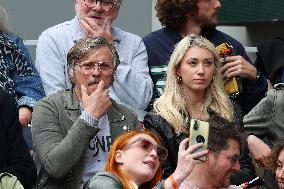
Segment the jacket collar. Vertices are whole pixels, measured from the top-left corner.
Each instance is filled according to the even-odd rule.
[[[64,108],[66,109],[69,116],[73,123],[77,120],[81,113],[79,100],[78,99],[75,92],[73,88],[71,89],[66,89],[65,91],[65,95]]]

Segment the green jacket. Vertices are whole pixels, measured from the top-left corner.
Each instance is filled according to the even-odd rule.
[[[66,89],[58,92],[39,101],[33,111],[32,126],[32,131],[34,146],[34,159],[37,166],[38,174],[37,182],[33,188],[56,189],[62,189],[66,188],[71,189],[78,189],[84,169],[86,157],[87,157],[85,152],[91,139],[99,132],[99,128],[88,126],[79,116],[81,115],[80,104],[74,92],[70,89]],[[130,110],[124,106],[116,103],[113,100],[112,105],[108,113],[108,116],[112,141],[120,134],[133,129],[137,127],[139,123],[135,114]]]

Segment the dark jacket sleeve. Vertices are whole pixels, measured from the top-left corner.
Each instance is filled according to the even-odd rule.
[[[2,153],[1,153],[4,158],[1,157],[1,163],[0,172],[7,172],[12,174],[18,178],[18,179],[24,187],[26,189],[32,188],[32,186],[36,178],[36,168],[34,163],[32,159],[27,145],[24,139],[23,140],[22,128],[18,120],[18,113],[15,102],[13,97],[8,95],[8,94],[1,90],[0,92],[0,96],[2,96],[0,100],[2,110],[1,115],[1,130],[5,133],[3,138],[1,140],[1,151],[3,149]]]
[[[255,61],[255,66],[271,81],[273,85],[277,83],[283,82],[282,80],[282,76],[284,65],[283,58],[284,60],[284,38],[280,37],[276,37],[278,38],[275,38],[263,41],[258,44],[257,47],[258,52],[256,53],[257,57]]]

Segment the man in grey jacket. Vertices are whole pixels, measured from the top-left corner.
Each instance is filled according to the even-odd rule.
[[[284,110],[284,86],[283,82],[278,84],[274,85],[273,89],[269,90],[266,94],[266,97],[261,100],[243,119],[244,123],[245,130],[248,134],[248,145],[250,152],[255,160],[255,161],[259,167],[268,168],[267,159],[270,158],[272,148],[280,139],[284,138],[284,118],[283,114]],[[277,188],[275,181],[274,174],[268,170],[266,170],[263,175],[266,185],[262,188],[267,188],[272,189]]]
[[[67,62],[69,78],[73,88],[62,90],[40,101],[34,109],[32,123],[32,130],[34,146],[34,157],[38,170],[38,179],[36,184],[36,188],[83,188],[84,183],[96,172],[103,170],[106,157],[110,147],[111,143],[120,133],[129,131],[138,125],[138,121],[136,115],[126,107],[118,104],[110,98],[108,88],[112,84],[119,61],[117,52],[114,46],[109,43],[105,38],[98,37],[80,40],[70,51],[67,56]]]
[[[118,76],[110,87],[110,95],[115,101],[120,102],[132,108],[137,114],[139,119],[142,121],[145,113],[144,111],[147,107],[152,97],[153,85],[149,72],[148,63],[148,58],[145,46],[140,37],[112,26],[112,24],[117,17],[120,9],[121,0],[74,0],[75,5],[76,15],[74,19],[65,22],[52,27],[44,31],[40,36],[37,44],[35,65],[41,77],[46,95],[53,94],[59,90],[72,87],[68,78],[66,57],[68,52],[75,42],[83,38],[96,36],[105,37],[110,43],[114,44],[119,54],[121,64],[117,67],[117,74]]]

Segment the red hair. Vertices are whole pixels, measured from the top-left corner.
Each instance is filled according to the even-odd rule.
[[[123,185],[124,189],[133,189],[133,185],[131,183],[128,175],[126,171],[120,167],[120,166],[115,160],[116,152],[119,150],[123,150],[128,144],[130,139],[137,135],[141,134],[145,134],[148,135],[154,139],[157,143],[157,144],[161,144],[158,136],[149,130],[143,129],[145,130],[136,130],[130,131],[119,136],[112,144],[105,167],[105,171],[107,171],[115,175],[119,178]],[[140,189],[152,189],[162,178],[162,172],[161,163],[156,173],[153,178],[149,181],[142,184],[139,188]]]

